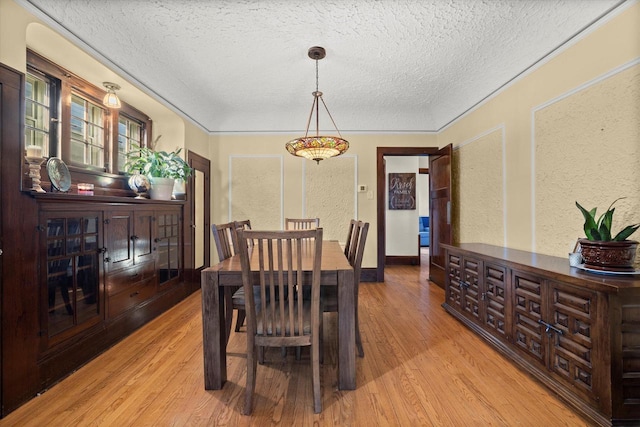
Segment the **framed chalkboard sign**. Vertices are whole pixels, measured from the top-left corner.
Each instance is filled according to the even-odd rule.
[[[389,210],[416,210],[416,173],[389,173],[388,194]]]

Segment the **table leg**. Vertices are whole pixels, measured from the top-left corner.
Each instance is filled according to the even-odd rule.
[[[354,390],[356,386],[355,343],[355,298],[354,275],[353,270],[342,270],[338,272],[338,329],[339,333],[338,352],[338,363],[339,389],[344,390]]]
[[[204,370],[205,390],[221,389],[227,378],[226,365],[226,338],[224,312],[223,289],[218,286],[218,271],[203,271],[201,275],[202,305],[203,344],[204,360]]]

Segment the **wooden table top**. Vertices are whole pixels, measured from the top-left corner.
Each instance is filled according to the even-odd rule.
[[[337,240],[324,240],[322,247],[321,271],[330,271],[347,270],[352,268],[344,254],[343,250]],[[241,271],[240,259],[239,255],[235,255],[215,265],[204,270],[204,271],[237,272]],[[307,246],[303,246],[302,252],[304,257],[302,262],[304,271],[308,271],[312,270],[313,253],[313,249],[311,245]],[[258,269],[257,264],[256,256],[252,256],[252,268]],[[257,252],[257,248],[252,254]]]

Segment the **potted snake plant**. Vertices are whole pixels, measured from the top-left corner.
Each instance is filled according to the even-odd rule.
[[[612,233],[613,217],[615,210],[614,205],[620,198],[614,201],[605,212],[596,219],[597,208],[587,210],[576,201],[576,205],[585,219],[584,228],[586,237],[578,240],[586,267],[598,270],[609,271],[633,271],[638,242],[627,239],[640,227],[640,223],[628,225],[615,234]]]

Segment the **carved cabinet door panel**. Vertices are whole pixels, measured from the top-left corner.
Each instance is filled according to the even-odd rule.
[[[446,266],[446,283],[445,292],[446,290],[445,298],[448,305],[460,312],[462,312],[462,294],[463,290],[462,281],[462,258],[460,254],[455,252],[447,251]]]
[[[480,324],[482,319],[480,298],[482,293],[481,286],[482,286],[481,282],[482,262],[477,259],[465,256],[462,263],[463,268],[461,273],[463,290],[462,304],[463,312],[476,322]]]
[[[579,390],[587,396],[595,398],[594,391],[594,362],[597,355],[597,331],[600,329],[595,326],[597,321],[597,293],[584,289],[558,282],[548,281],[549,322],[553,327],[548,335],[550,340],[550,353],[549,368],[559,377],[573,388]]]
[[[516,347],[527,356],[543,365],[546,365],[547,356],[545,327],[542,322],[544,315],[543,310],[544,280],[540,277],[517,271],[512,269],[512,287],[514,294],[513,333],[513,341]]]
[[[483,314],[483,307],[480,299],[482,295],[482,282],[481,278],[482,266],[482,262],[475,258],[461,255],[455,252],[447,251],[446,256],[446,296],[447,303],[480,325]]]
[[[481,299],[485,301],[484,314],[484,325],[491,330],[498,336],[508,341],[511,339],[510,330],[510,303],[510,293],[507,284],[507,278],[506,267],[488,263],[484,264],[484,292]]]

